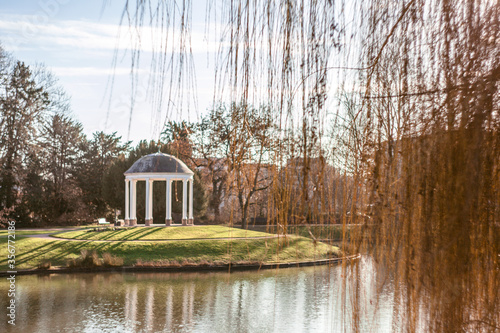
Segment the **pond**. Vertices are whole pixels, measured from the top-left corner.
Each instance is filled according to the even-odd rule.
[[[319,266],[315,267],[228,273],[91,273],[43,276],[18,276],[16,280],[16,327],[7,324],[8,319],[4,313],[0,326],[12,332],[240,332],[351,332],[350,321],[353,309],[351,292],[343,287],[342,266]],[[374,332],[386,332],[392,329],[392,292],[390,284],[379,287],[381,277],[370,258],[362,257],[356,287],[361,319],[361,331]],[[0,283],[1,309],[8,307],[8,283],[4,277]],[[347,272],[349,280],[354,277]]]

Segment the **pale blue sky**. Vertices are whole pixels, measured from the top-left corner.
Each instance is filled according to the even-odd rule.
[[[129,54],[122,50],[116,66],[114,91],[110,101],[110,95],[105,93],[110,78],[120,19],[125,1],[81,0],[24,0],[20,1],[1,1],[0,6],[0,41],[4,47],[15,58],[29,64],[42,63],[58,77],[62,86],[71,97],[73,116],[82,123],[86,134],[101,130],[109,133],[116,131],[124,140],[157,139],[163,121],[167,118],[178,120],[184,119],[194,121],[201,112],[205,112],[211,102],[212,92],[210,88],[212,83],[211,72],[207,65],[206,44],[193,40],[198,85],[203,87],[198,93],[198,108],[188,112],[172,114],[168,118],[164,110],[161,115],[141,93],[141,88],[147,87],[149,49],[146,42],[143,50],[145,54],[142,58],[146,63],[140,70],[138,95],[134,109],[129,138],[128,133],[130,110],[130,69]],[[193,31],[198,33],[200,40],[203,39],[205,6],[203,2],[193,6]],[[109,121],[105,122],[109,111]]]
[[[119,24],[126,0],[20,0],[18,1],[0,1],[0,41],[6,50],[16,58],[29,64],[42,63],[59,78],[61,84],[70,96],[74,118],[81,122],[87,135],[96,131],[115,132],[125,140],[157,139],[166,120],[179,120],[195,121],[212,106],[214,94],[214,58],[219,46],[216,34],[205,35],[206,0],[193,0],[192,11],[191,47],[196,74],[194,89],[186,84],[175,92],[182,92],[184,97],[173,96],[170,102],[168,97],[170,72],[165,73],[163,106],[159,107],[149,97],[152,90],[160,87],[159,82],[153,84],[149,81],[151,53],[153,46],[157,49],[166,38],[159,33],[157,28],[147,27],[141,28],[141,62],[136,88],[134,110],[130,119],[131,92],[130,63],[130,39],[127,21],[121,32],[122,39],[118,40]],[[262,78],[261,73],[254,71],[252,89],[266,98],[267,94],[267,83],[259,82]],[[331,62],[354,68],[352,62],[356,59],[340,59]],[[331,70],[332,82],[338,81],[338,72]],[[110,95],[109,82],[114,78],[113,93]],[[225,87],[217,87],[221,91],[226,94],[232,90]],[[113,63],[115,51],[119,54],[114,68]],[[170,35],[169,44],[179,45]],[[329,99],[327,103],[337,104],[336,99]],[[185,97],[189,94],[189,106]],[[297,79],[297,87],[302,82]],[[300,112],[295,115],[300,118]]]

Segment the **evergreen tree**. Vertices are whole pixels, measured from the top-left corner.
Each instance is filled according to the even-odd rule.
[[[40,144],[43,150],[42,154],[44,158],[44,168],[46,183],[46,198],[48,205],[47,218],[52,221],[58,221],[66,219],[68,215],[77,211],[77,208],[81,207],[81,191],[78,186],[75,176],[76,172],[76,162],[80,154],[79,147],[84,139],[81,124],[66,116],[56,114],[48,119],[45,123],[43,129],[43,133]]]
[[[22,162],[30,145],[36,136],[36,126],[39,122],[42,114],[48,104],[48,95],[43,88],[38,86],[32,76],[29,67],[19,60],[8,75],[2,75],[0,102],[0,159],[2,166],[0,174],[0,208],[9,208],[14,206],[21,190],[21,181],[23,173],[23,167]]]
[[[106,134],[103,132],[94,132],[92,140],[84,140],[80,146],[82,156],[78,165],[77,179],[82,192],[85,203],[89,206],[92,217],[97,217],[105,215],[107,211],[107,206],[105,196],[103,191],[104,187],[104,179],[109,169],[113,164],[117,157],[128,150],[128,143],[122,145],[120,142],[121,138],[116,136],[116,132],[111,134]]]
[[[49,196],[45,193],[47,181],[43,179],[44,167],[39,147],[34,145],[27,157],[26,168],[26,176],[24,180],[23,191],[23,195],[21,199],[21,204],[16,208],[16,212],[18,221],[31,222],[38,224],[43,224],[47,219],[47,214],[51,207],[46,198]]]

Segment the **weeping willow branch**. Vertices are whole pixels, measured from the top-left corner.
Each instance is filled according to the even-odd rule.
[[[263,105],[276,130],[271,134],[275,147],[269,152],[268,162],[275,166],[268,203],[268,219],[287,232],[290,223],[342,223],[345,232],[349,224],[357,224],[343,246],[368,252],[379,264],[375,272],[382,284],[388,281],[394,284],[394,331],[454,332],[472,330],[482,332],[494,331],[500,324],[499,222],[500,218],[500,152],[499,77],[500,5],[494,1],[415,0],[400,2],[385,0],[355,1],[269,1],[230,0],[207,2],[205,31],[209,58],[213,63],[213,104]],[[158,74],[152,97],[159,109],[168,98],[169,105],[187,105],[196,81],[190,41],[193,8],[189,1],[158,1],[137,1],[133,15],[127,15],[130,26],[136,30],[144,26],[143,13],[149,12],[149,22],[160,29],[160,44],[155,46],[154,69]],[[359,291],[353,291],[351,304],[344,306],[355,329],[360,329],[362,305]],[[246,121],[251,107],[241,109],[244,128],[251,126]],[[359,264],[343,268],[354,276],[359,276]],[[139,53],[132,53],[133,69],[139,63]],[[238,147],[229,147],[238,160]],[[359,281],[353,280],[354,287],[359,287]],[[350,281],[344,281],[345,292]]]

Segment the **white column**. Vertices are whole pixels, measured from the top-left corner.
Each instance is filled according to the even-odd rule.
[[[136,196],[137,180],[133,179],[132,181],[131,179],[130,199],[131,203],[130,204],[130,218],[129,225],[134,227],[137,223],[136,210]]]
[[[182,225],[187,225],[187,179],[184,179],[182,180],[183,184],[183,192],[182,211]]]
[[[145,184],[145,221],[149,220],[149,181],[150,180],[146,179]]]
[[[152,211],[153,191],[153,180],[148,178],[146,180],[146,195],[145,216],[145,226],[148,226],[152,224],[153,220]]]
[[[193,224],[193,187],[194,179],[190,179],[189,184],[190,184],[189,193],[189,224]]]
[[[166,220],[165,222],[166,226],[170,226],[172,218],[171,217],[171,186],[172,180],[167,178],[166,181]]]
[[[149,188],[149,215],[151,222],[152,225],[153,223],[153,196],[154,180],[150,178],[149,183],[150,183]]]
[[[125,222],[125,226],[128,226],[129,224],[129,218],[130,220],[129,213],[130,206],[129,204],[130,200],[130,196],[129,191],[130,181],[127,179],[125,179],[125,214],[124,218]]]

